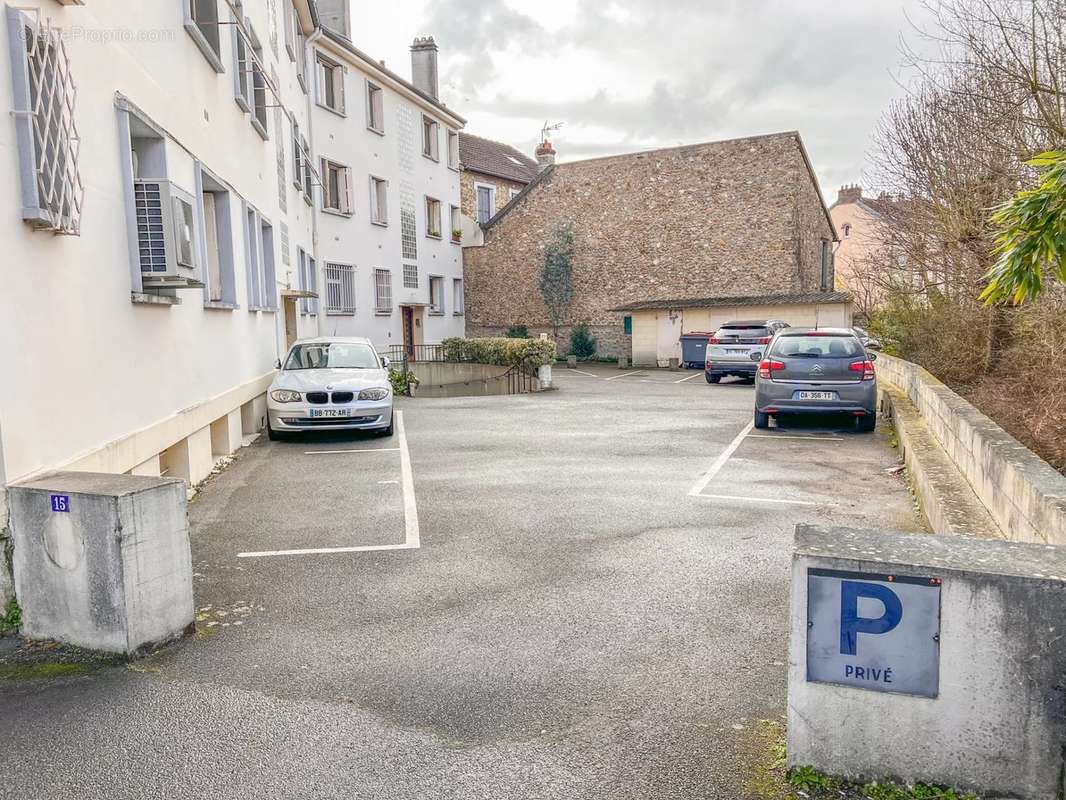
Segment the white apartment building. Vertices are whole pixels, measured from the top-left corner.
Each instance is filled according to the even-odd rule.
[[[178,476],[194,484],[264,425],[265,397],[275,362],[294,338],[328,333],[369,335],[379,345],[401,342],[405,318],[424,342],[463,332],[461,305],[444,293],[439,316],[430,315],[432,275],[461,297],[461,254],[449,239],[447,209],[458,202],[458,174],[450,166],[447,133],[463,123],[433,98],[362,56],[340,33],[323,31],[322,20],[343,29],[349,19],[345,2],[302,0],[11,0],[3,5],[0,105],[8,112],[0,129],[0,340],[6,360],[0,381],[0,553],[7,521],[3,486],[60,469]],[[425,195],[442,203],[442,236],[427,236],[424,215],[416,218],[417,256],[405,259],[406,208],[425,209]],[[338,196],[338,172],[320,174],[321,159],[346,165],[347,206],[321,211]],[[431,158],[422,156],[422,120],[433,119],[440,137]],[[371,175],[384,180],[383,207],[371,212]],[[342,65],[332,89],[323,83],[328,58]],[[404,285],[405,263],[417,267],[417,287]],[[379,274],[391,272],[391,296]],[[0,600],[6,590],[0,557]]]
[[[304,301],[304,313],[318,312],[321,333],[369,336],[379,347],[403,344],[413,353],[413,346],[465,334],[461,245],[458,131],[465,121],[438,101],[437,47],[431,38],[416,40],[412,49],[412,84],[404,80],[353,46],[341,25],[335,30],[327,26],[314,44],[315,101],[312,119],[316,164],[322,179],[318,225],[320,284],[308,287],[318,292],[320,299]]]

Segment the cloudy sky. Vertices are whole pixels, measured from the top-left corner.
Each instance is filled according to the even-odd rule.
[[[561,160],[795,129],[801,132],[828,200],[834,200],[837,185],[861,180],[871,136],[883,107],[901,93],[900,36],[914,40],[913,25],[925,22],[917,0],[593,0],[399,0],[390,4],[354,4],[354,42],[404,76],[410,75],[408,46],[416,35],[433,34],[440,47],[441,99],[468,119],[467,131],[532,151],[544,122],[564,124],[552,137]]]

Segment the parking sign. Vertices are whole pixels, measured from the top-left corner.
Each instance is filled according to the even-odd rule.
[[[807,681],[838,684],[875,691],[900,693],[936,698],[939,687],[939,635],[941,582],[939,578],[861,573],[809,568],[807,579]]]

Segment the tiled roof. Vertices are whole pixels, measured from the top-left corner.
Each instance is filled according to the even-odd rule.
[[[845,303],[852,301],[852,296],[846,292],[819,292],[722,297],[668,300],[652,300],[633,302],[609,310],[614,311],[632,311],[664,309],[705,308],[739,306],[787,305]]]
[[[536,161],[515,148],[502,143],[465,133],[460,132],[459,139],[460,161],[464,169],[510,180],[525,183],[531,182],[538,175],[538,165]]]

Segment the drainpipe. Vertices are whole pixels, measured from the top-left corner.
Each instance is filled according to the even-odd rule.
[[[311,213],[312,225],[312,249],[314,254],[316,269],[315,283],[316,289],[319,293],[318,313],[316,317],[319,337],[325,335],[325,315],[322,300],[322,292],[324,273],[323,267],[318,249],[319,237],[318,227],[319,213],[314,197],[312,197]],[[306,96],[308,135],[308,139],[312,153],[312,158],[317,158],[317,148],[314,133],[314,103],[313,94],[316,88],[312,81],[317,80],[317,71],[312,67],[308,73],[309,90]],[[321,27],[316,28],[307,41],[307,52],[313,56],[315,43],[323,37],[323,31]]]

